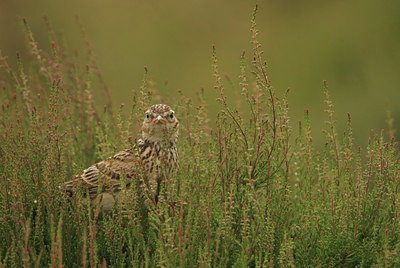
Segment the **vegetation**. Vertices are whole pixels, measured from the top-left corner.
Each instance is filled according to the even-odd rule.
[[[154,89],[145,72],[141,88],[133,93],[133,105],[127,112],[126,107],[112,109],[109,91],[102,78],[83,29],[83,35],[88,45],[88,62],[86,66],[80,63],[76,54],[70,55],[54,33],[47,19],[51,47],[48,52],[39,48],[27,22],[23,21],[32,58],[24,66],[17,53],[18,66],[16,70],[9,67],[6,57],[0,56],[5,76],[1,78],[0,154],[0,264],[13,267],[30,266],[41,267],[46,265],[71,267],[108,265],[113,266],[165,266],[169,267],[204,266],[262,267],[267,266],[400,266],[399,184],[398,146],[391,130],[388,139],[383,132],[372,134],[366,149],[355,148],[352,137],[351,118],[348,114],[348,126],[343,135],[336,132],[334,109],[326,84],[322,85],[325,96],[327,118],[325,147],[319,151],[313,147],[310,123],[307,110],[301,123],[293,128],[288,117],[287,93],[273,88],[268,79],[255,24],[256,7],[253,15],[251,33],[254,49],[249,63],[245,52],[241,55],[240,84],[234,85],[243,97],[237,103],[229,102],[224,93],[224,82],[219,72],[216,47],[211,52],[220,108],[215,126],[210,121],[202,91],[197,100],[191,100],[182,95],[177,99],[161,99],[171,105],[180,120],[181,136],[179,141],[180,167],[178,173],[164,181],[162,197],[157,204],[147,202],[149,212],[144,216],[141,210],[140,189],[124,189],[122,199],[110,214],[99,215],[99,207],[88,209],[81,205],[81,195],[70,198],[58,187],[88,166],[132,145],[137,138],[144,111],[156,98]],[[105,103],[93,98],[95,89],[104,94]],[[94,89],[93,83],[100,85]]]

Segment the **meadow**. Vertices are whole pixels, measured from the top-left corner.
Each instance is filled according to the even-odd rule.
[[[214,45],[209,55],[219,99],[212,103],[205,102],[204,91],[198,91],[197,98],[187,98],[182,91],[177,98],[169,98],[158,92],[149,78],[147,67],[143,72],[143,82],[132,94],[133,105],[129,107],[111,102],[112,93],[105,83],[83,26],[81,34],[87,45],[87,61],[68,51],[63,40],[58,37],[47,18],[49,46],[39,47],[27,21],[22,18],[30,57],[27,64],[17,55],[17,68],[10,67],[9,58],[0,54],[1,68],[0,163],[0,265],[7,267],[85,267],[90,266],[133,267],[252,267],[281,266],[286,267],[379,266],[400,267],[399,218],[399,173],[398,146],[390,117],[386,131],[371,132],[366,149],[354,145],[350,113],[345,133],[337,133],[334,107],[326,82],[321,83],[326,112],[325,143],[322,148],[315,148],[311,133],[312,127],[307,110],[301,122],[291,122],[289,116],[288,90],[275,89],[270,83],[256,24],[256,7],[251,21],[252,51],[242,51],[239,82],[235,84],[220,74],[217,49]],[[139,131],[144,112],[150,105],[159,102],[168,103],[175,111],[180,123],[180,135],[178,146],[180,161],[179,172],[163,181],[161,198],[157,204],[148,202],[148,212],[144,214],[140,189],[123,187],[121,202],[117,203],[110,214],[101,215],[99,206],[87,208],[81,204],[81,194],[70,198],[58,187],[92,164],[132,145],[140,135]],[[241,98],[231,100],[225,95],[225,87],[233,87]],[[209,106],[219,106],[216,122],[212,122]],[[94,98],[95,92],[102,96],[101,100]]]

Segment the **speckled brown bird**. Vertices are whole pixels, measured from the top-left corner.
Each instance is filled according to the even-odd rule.
[[[72,196],[81,186],[85,198],[89,192],[90,201],[92,206],[100,203],[103,213],[111,210],[120,193],[123,179],[127,188],[139,180],[141,180],[153,199],[157,202],[163,176],[169,176],[173,170],[177,167],[178,161],[178,156],[176,144],[178,137],[178,130],[179,124],[174,112],[168,105],[162,104],[154,104],[146,111],[142,127],[142,138],[138,140],[134,147],[129,149],[124,150],[107,159],[95,164],[84,170],[82,174],[60,187]],[[87,204],[87,199],[82,202]]]

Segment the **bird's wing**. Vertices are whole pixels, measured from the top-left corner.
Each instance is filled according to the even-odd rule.
[[[83,173],[75,178],[75,179],[65,183],[65,190],[72,194],[77,188],[82,187],[85,189],[84,194],[89,190],[90,199],[95,198],[99,192],[99,187],[101,187],[100,192],[106,192],[113,193],[114,191],[118,191],[121,186],[121,179],[124,178],[127,186],[129,185],[133,177],[139,172],[140,164],[140,158],[136,150],[132,149],[129,149],[122,151],[111,157],[96,164],[91,166],[83,171]]]

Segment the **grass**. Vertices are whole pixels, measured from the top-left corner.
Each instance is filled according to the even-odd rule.
[[[11,69],[5,56],[0,56],[2,68],[5,72],[1,79],[0,152],[0,264],[8,267],[79,266],[162,266],[171,267],[202,266],[254,267],[277,266],[383,266],[396,267],[400,265],[399,220],[399,174],[398,145],[391,129],[389,137],[373,131],[366,149],[356,148],[353,142],[350,114],[346,131],[342,135],[336,131],[334,107],[325,81],[322,87],[325,94],[327,123],[325,128],[326,142],[322,149],[315,149],[312,141],[310,120],[306,111],[302,122],[294,126],[289,122],[287,97],[290,91],[282,92],[272,87],[268,80],[255,20],[256,7],[251,26],[253,52],[241,54],[240,83],[234,87],[243,94],[237,103],[228,102],[224,92],[224,81],[219,72],[216,47],[211,50],[216,90],[221,94],[218,103],[206,104],[201,91],[197,100],[188,99],[182,94],[176,99],[162,99],[173,107],[181,123],[181,136],[179,141],[180,167],[178,173],[164,181],[159,203],[150,205],[148,213],[143,214],[141,188],[124,189],[122,199],[110,214],[99,216],[99,206],[89,209],[80,204],[80,195],[70,199],[57,187],[93,163],[132,145],[137,137],[144,110],[158,98],[145,70],[142,87],[133,93],[133,107],[113,108],[109,91],[102,77],[83,28],[82,32],[88,48],[86,65],[80,63],[76,54],[69,54],[55,34],[47,18],[50,47],[48,51],[39,48],[25,19],[23,23],[31,56],[24,65],[17,54],[18,69]],[[210,121],[207,105],[220,105],[215,126]],[[94,99],[95,92],[105,96],[104,102]]]

